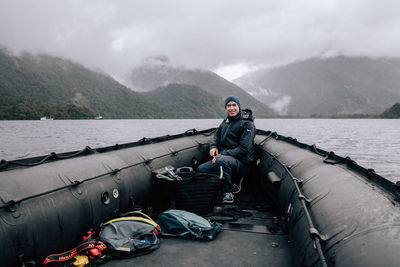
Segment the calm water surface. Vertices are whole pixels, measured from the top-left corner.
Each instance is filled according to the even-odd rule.
[[[86,145],[93,148],[136,141],[144,137],[150,138],[168,134],[178,134],[190,129],[202,130],[215,127],[220,123],[222,119],[191,119],[189,120],[65,120],[43,121],[0,121],[0,134],[1,138],[0,151],[0,159],[10,160],[47,154],[53,152],[59,153],[83,149]],[[293,137],[304,143],[311,144],[328,151],[332,151],[341,156],[349,156],[359,164],[367,168],[372,168],[379,174],[393,181],[400,180],[400,120],[368,119],[257,119],[255,123],[257,128],[267,130],[275,131],[282,135]]]

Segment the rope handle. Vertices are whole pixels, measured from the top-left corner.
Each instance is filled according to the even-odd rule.
[[[159,231],[161,230],[160,226],[153,220],[147,215],[141,212],[137,211],[132,211],[134,212],[129,212],[123,215],[132,214],[130,213],[138,214],[143,217],[135,216],[127,216],[114,219],[110,220],[103,224],[102,223],[102,227],[106,226],[106,225],[114,222],[125,221],[138,221],[146,223],[152,225]]]
[[[125,213],[124,214],[123,212],[122,217],[125,217],[129,215],[134,214],[141,216],[150,220],[152,220],[152,218],[146,214],[140,211],[130,211]]]

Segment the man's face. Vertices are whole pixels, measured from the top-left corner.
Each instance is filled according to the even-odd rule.
[[[227,103],[226,108],[227,114],[231,117],[232,117],[236,116],[239,112],[239,107],[236,102],[232,101],[231,101]]]

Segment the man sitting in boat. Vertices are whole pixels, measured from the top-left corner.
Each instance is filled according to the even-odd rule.
[[[227,117],[219,126],[210,144],[209,154],[213,159],[200,165],[197,171],[203,173],[211,173],[218,174],[221,166],[226,181],[223,187],[223,203],[233,203],[234,199],[232,194],[240,192],[240,186],[233,185],[232,177],[243,177],[249,170],[249,165],[254,161],[254,147],[255,127],[253,122],[254,118],[251,110],[247,109],[242,110],[240,104],[239,98],[235,96],[228,96],[225,101],[225,108],[227,112]]]

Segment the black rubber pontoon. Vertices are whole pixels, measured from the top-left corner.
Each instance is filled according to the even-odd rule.
[[[108,262],[105,266],[123,266],[160,264],[164,266],[244,266],[399,266],[400,234],[399,190],[397,185],[376,174],[373,170],[364,169],[351,160],[270,132],[258,131],[256,138],[257,147],[256,152],[257,163],[244,183],[245,190],[238,195],[234,204],[254,215],[224,225],[224,230],[216,240],[209,242],[175,239],[164,239],[159,249],[151,254],[129,260]],[[168,165],[176,167],[189,166],[203,162],[208,159],[208,144],[214,129],[199,132],[192,130],[180,135],[141,140],[137,142],[96,149],[85,148],[81,151],[59,154],[0,163],[0,262],[5,266],[16,266],[29,262],[39,263],[49,254],[71,249],[84,232],[130,209],[148,206],[152,201],[152,171]]]

